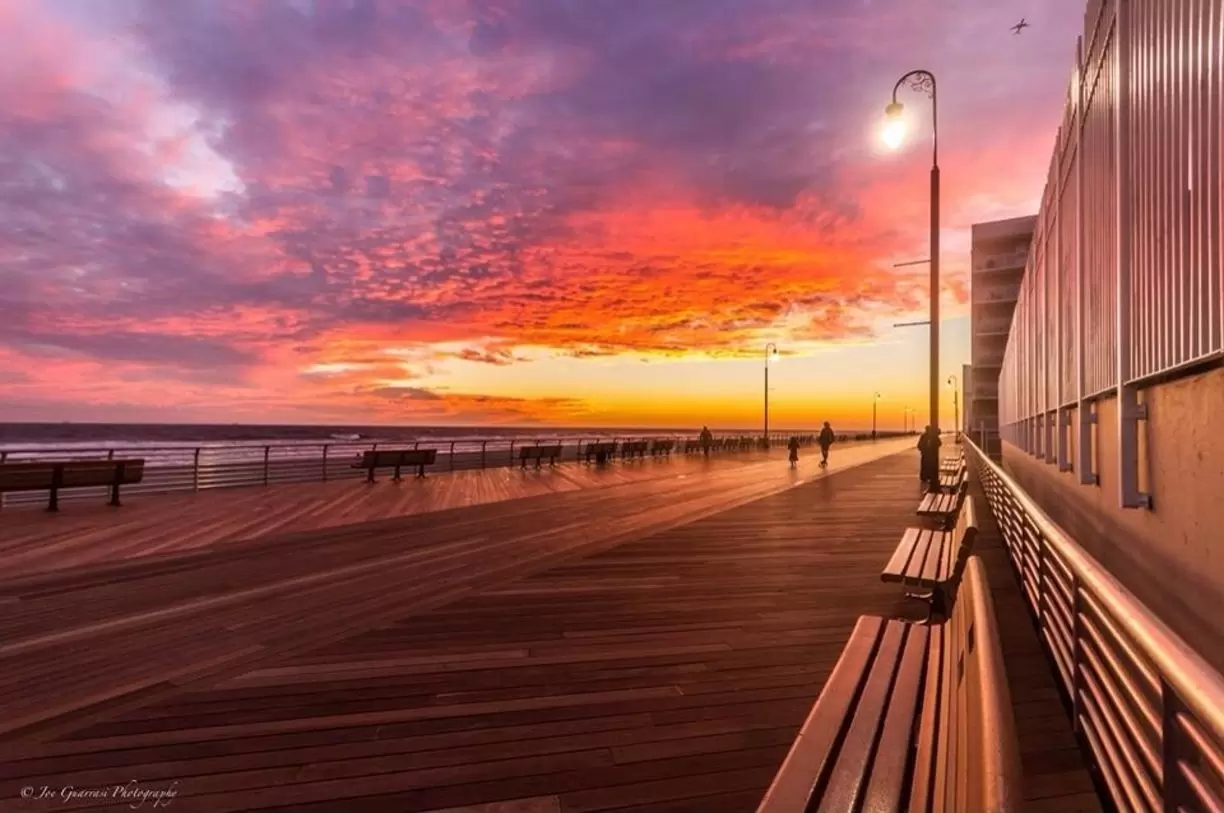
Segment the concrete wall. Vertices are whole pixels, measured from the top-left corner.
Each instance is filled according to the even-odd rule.
[[[1142,424],[1140,487],[1154,498],[1152,510],[1118,508],[1116,400],[1098,402],[1095,435],[1095,468],[1101,480],[1098,486],[1080,485],[1076,472],[1063,473],[1006,442],[1003,449],[1004,467],[1059,525],[1203,656],[1224,671],[1224,523],[1224,368],[1148,388],[1141,396],[1149,409],[1149,420]],[[1080,442],[1077,417],[1073,416],[1072,461]]]

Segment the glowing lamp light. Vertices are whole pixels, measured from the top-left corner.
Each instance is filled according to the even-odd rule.
[[[770,351],[767,356],[767,363],[777,363],[780,358],[778,351],[776,347],[772,347]]]
[[[886,119],[881,133],[884,144],[891,149],[897,149],[904,141],[907,129],[906,121],[903,115],[903,107],[900,103],[892,102],[885,109]]]

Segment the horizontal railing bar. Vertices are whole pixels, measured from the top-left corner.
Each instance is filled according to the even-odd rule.
[[[1096,602],[1125,628],[1136,643],[1197,719],[1203,722],[1216,738],[1224,737],[1224,679],[1178,636],[1137,600],[1129,591],[1076,544],[1050,519],[1006,473],[984,455],[968,437],[963,440],[974,451],[977,462],[986,468],[1006,486],[1011,497],[1075,575],[1085,597]]]
[[[1105,712],[1112,714],[1111,709],[1116,709],[1128,736],[1141,749],[1147,771],[1158,782],[1163,782],[1163,768],[1158,750],[1160,746],[1160,736],[1138,730],[1133,715],[1124,714],[1126,708],[1133,708],[1133,704],[1122,705],[1123,701],[1116,685],[1097,657],[1092,646],[1084,648],[1085,656],[1093,667],[1093,671],[1086,670],[1084,674],[1085,681],[1091,681]]]
[[[1089,619],[1082,619],[1083,628],[1087,634],[1082,643],[1085,647],[1085,653],[1104,660],[1110,666],[1109,677],[1123,683],[1132,706],[1140,715],[1154,741],[1161,739],[1161,726],[1158,711],[1152,697],[1135,684],[1133,674],[1124,666],[1118,663],[1115,653],[1104,643],[1095,627]]]
[[[1127,813],[1139,813],[1142,809],[1154,813],[1160,809],[1158,796],[1147,793],[1153,788],[1143,786],[1142,777],[1135,772],[1136,758],[1116,737],[1116,733],[1103,713],[1091,688],[1082,697],[1084,707],[1093,721],[1098,735],[1104,748],[1103,752],[1097,752],[1098,764],[1108,760],[1125,788],[1126,799],[1129,804],[1126,808]],[[1140,799],[1148,804],[1141,804]]]

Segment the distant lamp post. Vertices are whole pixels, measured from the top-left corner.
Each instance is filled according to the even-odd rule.
[[[769,372],[770,364],[776,361],[778,357],[778,351],[775,343],[771,342],[766,344],[765,349],[764,384],[764,445],[767,450],[769,447]]]
[[[954,413],[954,437],[959,440],[960,434],[959,403],[959,379],[954,375],[949,375],[947,382],[953,393]]]
[[[873,399],[873,411],[872,434],[872,441],[876,440],[877,436],[877,410],[878,402],[881,397],[880,392],[875,392]]]
[[[914,70],[903,75],[894,86],[891,101],[885,109],[886,120],[882,135],[884,143],[892,149],[898,148],[904,141],[907,129],[903,105],[897,101],[897,93],[905,83],[913,91],[926,94],[932,102],[933,147],[930,180],[930,346],[929,395],[930,425],[938,430],[939,398],[939,295],[940,291],[939,246],[939,214],[940,190],[938,156],[937,102],[937,86],[935,76],[927,70]]]
[[[911,408],[906,405],[903,410],[903,433],[908,434],[910,430],[909,419],[911,412]]]

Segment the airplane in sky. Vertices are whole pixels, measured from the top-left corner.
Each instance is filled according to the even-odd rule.
[[[1020,34],[1024,28],[1029,27],[1029,25],[1023,17],[1019,23],[1011,28],[1014,34]]]

